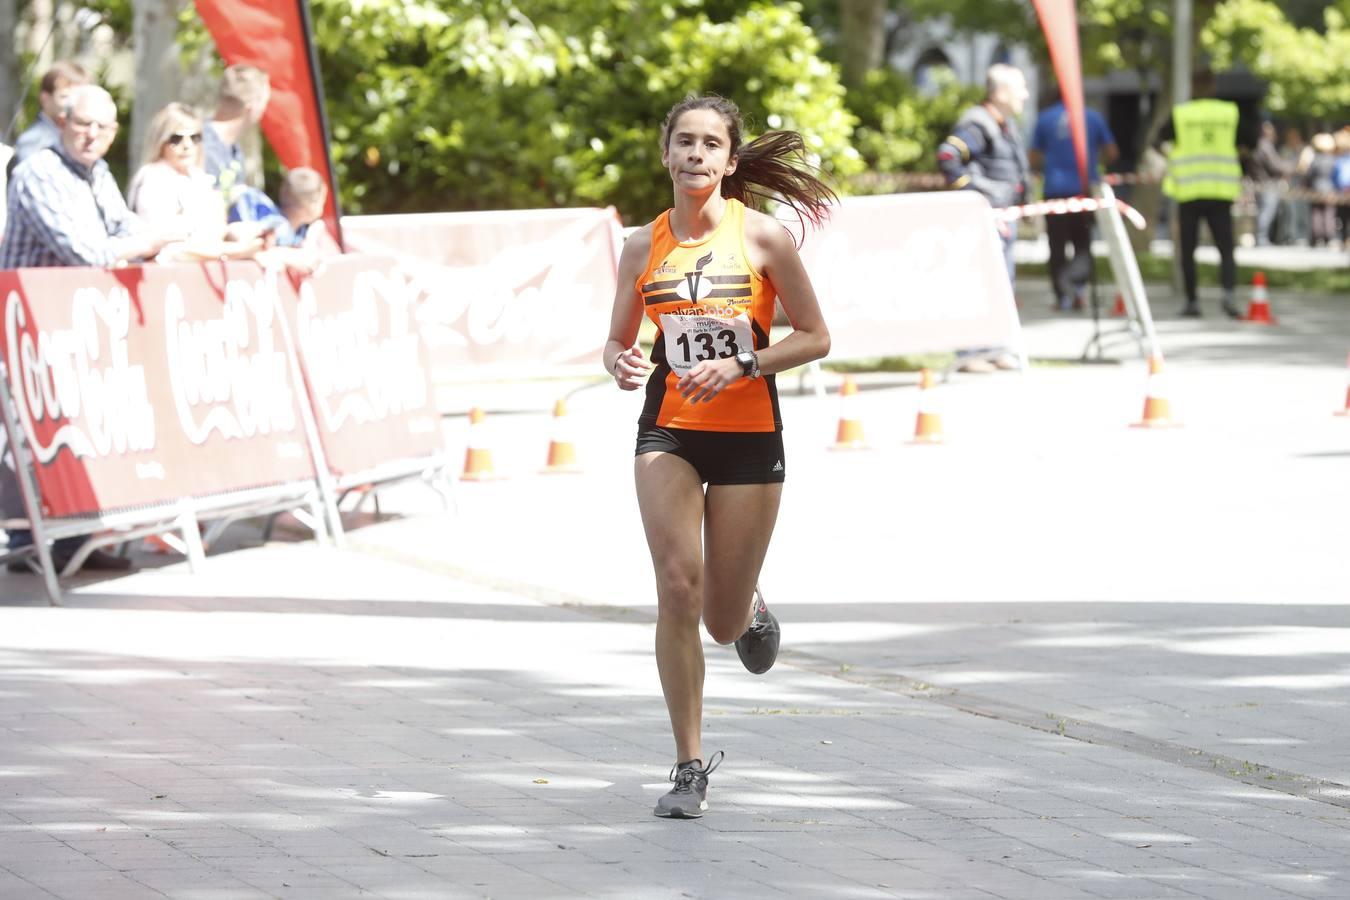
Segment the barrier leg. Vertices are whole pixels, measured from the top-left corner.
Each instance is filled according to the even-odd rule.
[[[195,515],[185,511],[179,518],[177,524],[185,545],[186,557],[190,570],[194,574],[200,574],[205,563],[205,548],[199,526]]]

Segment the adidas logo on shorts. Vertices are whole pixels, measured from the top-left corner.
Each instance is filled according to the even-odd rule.
[[[771,471],[776,472],[780,472],[784,470],[783,464],[781,460],[776,462]]]

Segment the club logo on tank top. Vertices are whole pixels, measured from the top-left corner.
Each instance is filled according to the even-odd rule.
[[[713,290],[713,282],[703,279],[703,268],[713,260],[714,254],[710,252],[696,261],[694,271],[684,273],[684,280],[676,287],[676,293],[681,299],[692,302],[698,302],[710,295]]]

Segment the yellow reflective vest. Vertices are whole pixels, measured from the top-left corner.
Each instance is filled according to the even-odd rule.
[[[1234,201],[1241,193],[1241,172],[1236,144],[1239,110],[1234,102],[1211,99],[1189,101],[1175,106],[1172,113],[1175,135],[1175,142],[1170,155],[1168,172],[1163,185],[1164,192],[1179,202],[1207,199]]]

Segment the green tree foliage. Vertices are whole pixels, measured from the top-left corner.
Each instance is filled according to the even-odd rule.
[[[885,67],[868,73],[863,86],[848,92],[849,107],[860,120],[854,134],[854,143],[871,173],[934,170],[934,152],[964,109],[980,101],[983,94],[982,86],[964,86],[954,76],[939,80],[939,89],[931,94],[920,93],[904,74]]]
[[[752,134],[773,128],[800,130],[825,170],[842,177],[862,165],[849,142],[854,120],[845,107],[835,68],[820,59],[818,43],[793,4],[752,3],[720,22],[709,17],[700,0],[312,0],[343,204],[350,210],[405,211],[615,204],[629,221],[645,220],[670,204],[670,187],[660,163],[659,126],[667,109],[689,92],[716,92],[740,104]]]
[[[1269,83],[1266,108],[1292,117],[1323,119],[1338,125],[1350,115],[1350,78],[1346,74],[1350,53],[1350,2],[1342,0],[1341,6],[1324,9],[1323,30],[1298,26],[1287,19],[1280,5],[1263,0],[1227,0],[1221,4],[1202,32],[1203,45],[1218,68],[1227,68],[1239,62]]]

